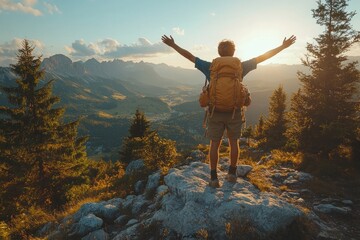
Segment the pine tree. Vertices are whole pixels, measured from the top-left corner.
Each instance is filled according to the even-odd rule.
[[[166,169],[173,165],[177,156],[177,150],[176,152],[175,142],[165,138],[161,138],[156,131],[150,131],[150,122],[147,120],[145,115],[137,109],[131,125],[129,129],[130,136],[126,137],[123,142],[120,152],[120,161],[124,163],[129,163],[134,160],[141,159],[145,160],[145,164],[149,170]]]
[[[148,120],[146,118],[143,112],[139,112],[141,111],[138,109],[137,109],[131,125],[129,130],[131,139],[132,138],[135,137],[142,137],[146,136],[149,132],[150,124]]]
[[[354,133],[358,125],[356,107],[357,103],[353,100],[357,91],[356,85],[359,81],[360,74],[356,67],[357,62],[348,63],[345,54],[351,46],[360,41],[360,33],[352,29],[350,22],[356,12],[346,12],[347,0],[326,0],[317,2],[318,6],[317,9],[312,10],[313,16],[317,21],[318,24],[324,27],[324,32],[315,38],[316,44],[307,43],[307,53],[302,61],[302,64],[310,68],[312,74],[299,73],[299,79],[302,83],[302,87],[293,97],[290,112],[290,118],[292,122],[292,126],[287,135],[292,139],[293,144],[302,150],[326,155],[341,144],[346,144],[354,139]]]
[[[142,151],[146,144],[143,139],[150,134],[150,123],[147,119],[144,113],[137,109],[134,116],[131,124],[129,130],[130,135],[128,137],[124,138],[122,146],[120,152],[120,161],[124,163],[128,163],[132,161],[142,157]]]
[[[275,90],[270,98],[269,115],[265,122],[264,127],[265,147],[268,148],[280,148],[284,146],[286,142],[285,132],[287,127],[287,121],[285,116],[286,104],[286,94],[284,91],[282,86],[279,86],[279,88]]]
[[[75,185],[83,183],[86,179],[83,174],[87,165],[85,146],[86,138],[77,138],[78,121],[63,124],[62,119],[65,109],[53,106],[61,100],[57,97],[52,95],[52,81],[43,83],[44,70],[40,69],[41,57],[36,57],[32,54],[34,47],[25,39],[17,57],[17,63],[10,66],[12,71],[17,76],[16,83],[13,87],[2,87],[11,106],[0,106],[0,133],[2,140],[0,144],[0,153],[3,166],[5,166],[7,179],[12,181],[2,186],[7,186],[2,193],[1,198],[8,199],[11,208],[12,204],[25,208],[30,205],[37,205],[52,208],[61,207],[67,200],[67,192]]]
[[[255,127],[254,133],[254,137],[256,140],[260,140],[260,139],[264,138],[264,132],[265,120],[263,116],[264,115],[261,115],[258,121],[258,123]]]

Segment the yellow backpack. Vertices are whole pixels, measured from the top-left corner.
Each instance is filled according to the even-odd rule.
[[[233,117],[236,110],[241,110],[245,106],[249,106],[251,101],[250,94],[248,90],[242,83],[242,65],[240,59],[233,57],[218,57],[212,61],[210,69],[210,81],[209,86],[205,84],[204,88],[199,100],[201,107],[209,106],[212,115],[213,111],[226,112],[233,112]]]

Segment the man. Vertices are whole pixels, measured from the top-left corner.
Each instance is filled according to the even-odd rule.
[[[242,122],[241,111],[236,112],[235,118],[231,112],[217,112],[215,111],[209,119],[208,126],[208,136],[210,139],[210,159],[211,179],[209,183],[210,186],[215,188],[220,186],[217,174],[217,167],[219,156],[219,149],[224,131],[226,128],[230,147],[230,157],[231,161],[227,177],[225,178],[230,182],[236,182],[236,167],[239,154],[239,145],[238,140],[240,136]],[[269,51],[255,58],[242,62],[242,78],[248,73],[256,68],[258,64],[270,58],[290,46],[296,41],[296,37],[292,35],[290,38],[284,38],[283,42],[280,46]],[[208,62],[196,57],[188,51],[178,46],[171,36],[162,35],[162,40],[164,43],[171,47],[184,57],[194,63],[196,68],[199,70],[210,80],[210,70],[211,62]],[[218,52],[221,57],[233,57],[235,50],[235,44],[229,40],[222,40],[218,46]]]

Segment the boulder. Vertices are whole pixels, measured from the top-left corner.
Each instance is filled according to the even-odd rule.
[[[147,200],[144,195],[140,195],[138,196],[137,196],[131,207],[131,213],[135,216],[137,216],[146,210],[146,208],[149,204],[150,206],[151,201]]]
[[[249,172],[253,169],[253,167],[249,165],[239,165],[238,167],[237,165],[236,175],[239,177],[246,177]]]
[[[270,193],[260,192],[257,188],[247,181],[243,179],[238,179],[236,184],[230,183],[224,180],[227,172],[218,171],[218,176],[222,186],[220,188],[214,189],[208,186],[210,168],[207,164],[200,162],[193,162],[189,167],[178,169],[172,169],[164,179],[166,184],[169,188],[169,193],[163,196],[161,209],[154,213],[153,220],[163,222],[164,226],[185,236],[193,236],[201,229],[210,229],[215,235],[215,239],[224,239],[226,235],[224,226],[228,223],[243,221],[245,219],[252,224],[254,228],[261,233],[270,233],[283,228],[289,225],[299,216],[303,214],[299,209],[276,196]]]
[[[148,179],[145,190],[147,191],[151,191],[156,189],[159,185],[160,180],[161,176],[160,172],[157,172],[153,174],[148,177]]]
[[[119,216],[115,221],[114,219],[114,223],[121,225],[124,225],[128,222],[129,218],[129,217],[125,215],[123,215]]]
[[[136,182],[134,186],[134,190],[136,194],[142,194],[145,188],[145,184],[144,181],[139,180],[139,181]]]
[[[95,215],[91,213],[86,216],[83,216],[78,223],[75,223],[70,230],[69,234],[67,234],[71,237],[76,237],[76,236],[80,237],[84,236],[89,233],[94,231],[100,229],[103,224],[103,220],[100,218],[95,216]]]
[[[191,157],[193,161],[200,161],[202,162],[206,160],[206,156],[202,151],[198,150],[195,150],[191,152],[190,157]]]
[[[94,231],[86,235],[85,237],[81,238],[81,240],[108,240],[109,238],[109,234],[104,231],[104,229],[100,229],[95,231]]]
[[[121,240],[136,239],[138,232],[138,230],[141,224],[139,223],[138,223],[129,227],[122,231],[113,238],[113,240]]]
[[[162,197],[167,193],[169,192],[169,190],[168,186],[164,185],[162,185],[158,187],[156,191],[156,200],[158,200]]]
[[[331,204],[321,204],[314,206],[314,209],[318,212],[324,213],[327,214],[334,214],[332,213],[339,214],[343,214],[345,215],[351,212],[351,209],[348,207],[338,207]]]
[[[73,220],[74,222],[78,222],[83,216],[86,216],[91,213],[99,217],[108,222],[110,222],[117,218],[119,216],[120,206],[123,200],[121,199],[113,199],[107,202],[91,203],[87,203],[81,206],[80,210],[73,215]]]
[[[128,175],[130,175],[145,169],[145,164],[144,160],[140,159],[132,161],[131,161],[126,168],[126,172],[124,172]]]

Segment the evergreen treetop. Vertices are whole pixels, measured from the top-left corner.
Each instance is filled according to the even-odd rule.
[[[359,82],[360,74],[356,67],[356,62],[347,63],[346,53],[352,45],[360,41],[360,33],[354,30],[350,24],[355,12],[346,12],[347,0],[327,0],[323,1],[318,1],[318,7],[312,11],[314,17],[319,25],[324,26],[324,32],[314,39],[316,43],[307,43],[307,53],[302,61],[304,65],[310,68],[311,74],[299,73],[299,79],[302,83],[302,88],[293,96],[290,117],[292,121],[292,126],[287,134],[300,149],[316,153],[320,152],[326,154],[341,144],[352,141],[355,130],[358,125],[357,114],[357,104],[354,98],[358,90],[356,84]]]
[[[77,137],[78,121],[63,123],[62,119],[65,111],[63,107],[53,107],[61,99],[52,95],[52,81],[43,83],[44,71],[41,67],[41,57],[35,57],[32,53],[34,49],[26,39],[21,47],[17,56],[17,63],[11,65],[11,69],[17,77],[15,86],[2,88],[12,106],[0,106],[0,133],[2,140],[0,144],[0,158],[6,160],[6,179],[0,184],[2,188],[1,198],[10,200],[6,204],[15,204],[14,209],[18,210],[30,205],[39,205],[51,208],[59,207],[68,201],[66,193],[73,187],[86,181],[85,175],[87,164],[85,148],[86,137]],[[16,192],[5,186],[16,186]],[[5,184],[9,180],[12,184]]]

